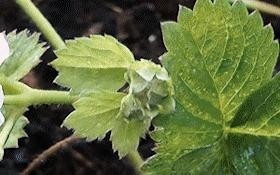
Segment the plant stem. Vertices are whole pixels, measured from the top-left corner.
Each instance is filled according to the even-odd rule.
[[[15,0],[15,1],[28,16],[29,16],[39,29],[44,35],[51,45],[56,49],[60,49],[65,47],[65,43],[57,33],[53,27],[32,2],[31,0]]]
[[[245,3],[247,7],[259,10],[269,14],[280,16],[280,7],[278,7],[274,5],[264,2],[261,2],[257,0],[240,0]],[[232,2],[238,1],[236,0],[229,0]]]
[[[15,94],[22,93],[31,89],[30,87],[23,83],[11,80],[8,79],[10,78],[0,75],[0,84],[3,88],[4,90],[5,88],[5,93],[9,94],[10,93]]]
[[[129,153],[127,156],[130,161],[130,162],[134,167],[136,170],[138,175],[144,175],[141,171],[141,169],[140,169],[144,162],[142,158],[138,152],[139,151],[136,151]]]
[[[9,105],[22,105],[26,106],[30,105],[49,104],[71,104],[75,102],[79,98],[76,96],[72,96],[68,93],[70,92],[63,91],[47,90],[41,90],[34,89],[27,91],[27,92],[16,95],[5,95],[4,104]]]
[[[15,121],[15,117],[8,117],[4,124],[4,125],[0,133],[0,148],[3,148],[11,131],[14,125]],[[0,154],[1,159],[4,153],[3,150],[4,149],[0,149],[1,150],[0,153]]]

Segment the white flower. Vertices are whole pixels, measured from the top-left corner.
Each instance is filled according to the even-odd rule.
[[[8,43],[6,39],[6,36],[4,32],[3,32],[1,33],[0,34],[0,66],[10,55],[10,49]],[[4,101],[4,95],[3,90],[1,84],[0,87],[0,108],[2,108]],[[5,119],[2,113],[0,111],[0,126],[4,123]]]
[[[1,33],[0,34],[0,66],[10,55],[10,49],[8,43],[6,39],[6,36],[4,32],[3,32]]]
[[[0,108],[2,108],[4,101],[4,95],[3,90],[1,84],[0,87]],[[4,123],[5,119],[2,113],[0,111],[0,126]]]

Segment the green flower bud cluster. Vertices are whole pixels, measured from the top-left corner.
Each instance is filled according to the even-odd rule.
[[[151,119],[160,114],[164,114],[172,112],[175,108],[175,102],[173,98],[174,91],[171,80],[166,70],[159,65],[157,65],[147,60],[142,60],[136,62],[131,65],[125,76],[126,81],[129,83],[129,91],[127,96],[123,98],[120,111],[125,117],[130,118],[137,118],[143,120],[148,118]]]

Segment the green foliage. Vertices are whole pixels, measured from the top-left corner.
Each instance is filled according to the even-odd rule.
[[[53,63],[54,67],[59,71],[59,75],[55,82],[63,86],[70,87],[73,92],[77,94],[103,90],[116,91],[122,87],[125,82],[123,76],[126,70],[134,60],[132,53],[124,46],[112,37],[107,35],[103,36],[93,35],[89,38],[78,38],[74,40],[67,41],[65,49],[60,50],[56,52],[57,58]]]
[[[278,43],[273,40],[273,31],[270,25],[264,27],[260,14],[256,11],[249,15],[245,6],[242,2],[238,1],[231,6],[226,0],[217,0],[213,3],[209,0],[198,0],[193,11],[184,7],[180,7],[178,22],[166,22],[162,26],[164,42],[168,51],[163,57],[163,63],[172,79],[175,92],[176,110],[173,114],[155,118],[154,122],[156,129],[152,136],[158,143],[156,150],[157,154],[150,159],[143,168],[147,174],[175,175],[198,174],[280,174],[280,154],[279,149],[280,143],[279,130],[280,124],[279,115],[279,78],[271,79],[274,66],[279,52]]]
[[[88,140],[100,139],[104,138],[106,133],[111,130],[111,140],[112,140],[114,149],[118,150],[120,157],[122,157],[132,150],[136,150],[139,142],[139,137],[144,135],[148,126],[149,128],[149,123],[144,122],[141,120],[136,118],[128,121],[124,116],[119,115],[119,112],[122,100],[125,95],[124,93],[112,92],[99,92],[95,93],[92,93],[87,96],[82,98],[74,104],[76,110],[68,116],[64,122],[65,126],[75,129],[75,134],[83,137],[87,137]]]
[[[131,65],[125,75],[126,79],[129,84],[129,93],[122,99],[117,121],[112,130],[111,139],[113,144],[113,148],[119,152],[119,156],[122,157],[131,152],[136,151],[139,144],[139,137],[144,137],[150,126],[152,119],[159,114],[169,113],[173,111],[175,107],[175,104],[173,98],[173,88],[166,70],[160,66],[156,65],[149,61],[145,60],[140,60],[142,61],[137,61]]]
[[[240,174],[280,174],[280,154],[279,150],[280,144],[280,115],[279,111],[280,107],[280,77],[278,74],[274,79],[262,87],[247,99],[243,105],[240,108],[236,116],[231,125],[233,129],[233,133],[229,135],[229,152],[234,166],[239,170]],[[246,140],[246,142],[242,142],[242,140]],[[243,132],[246,135],[242,135]],[[256,168],[256,164],[257,166],[259,169]]]
[[[0,160],[2,160],[4,153],[4,149],[7,148],[17,148],[18,146],[18,139],[22,137],[25,137],[26,135],[25,131],[23,129],[26,125],[28,123],[28,119],[21,115],[24,111],[25,113],[25,108],[20,106],[14,107],[16,106],[5,106],[3,111],[3,109],[2,109],[5,120],[4,124],[1,126],[0,131]]]
[[[29,122],[27,118],[23,116],[19,116],[21,117],[17,117],[17,119],[14,123],[13,127],[10,133],[8,138],[7,139],[5,144],[5,148],[17,148],[18,146],[18,139],[24,137],[28,136],[27,135],[23,129]]]
[[[114,151],[118,151],[118,154],[120,158],[121,158],[130,153],[137,150],[139,143],[139,141],[140,137],[144,138],[145,134],[148,130],[150,125],[151,119],[145,119],[133,118],[127,119],[125,116],[121,115],[123,113],[119,113],[118,117],[117,115],[117,120],[112,130],[111,137],[112,142]]]
[[[30,34],[28,30],[24,30],[24,31],[17,33],[14,31],[8,34],[7,37],[8,44],[10,48],[10,55],[4,62],[0,67],[0,83],[3,88],[5,95],[13,95],[23,93],[24,90],[27,89],[24,85],[17,86],[22,83],[17,82],[22,78],[35,66],[40,62],[39,59],[46,49],[44,46],[44,43],[39,43],[39,34],[37,33]],[[5,121],[0,129],[0,160],[2,160],[5,148],[18,148],[18,139],[26,135],[23,129],[29,121],[23,116],[22,116],[26,109],[25,106],[6,105],[1,108],[5,119]]]
[[[22,78],[35,66],[40,62],[40,58],[45,51],[44,43],[38,43],[40,34],[34,32],[31,36],[29,32],[30,31],[25,30],[18,33],[17,34],[15,30],[7,35],[7,39],[9,44],[10,50],[10,55],[7,59],[0,67],[0,72],[5,74],[11,80],[18,80]]]
[[[106,35],[102,36],[95,35],[88,38],[79,38],[72,41],[68,41],[66,48],[57,52],[58,58],[53,64],[60,71],[57,80],[60,84],[71,88],[73,92],[83,96],[74,104],[75,110],[64,120],[64,125],[75,130],[75,134],[85,137],[89,140],[101,139],[105,136],[107,132],[111,131],[111,138],[114,150],[118,152],[119,156],[122,157],[131,152],[136,150],[139,144],[139,137],[144,137],[149,128],[152,119],[160,113],[167,113],[174,110],[173,90],[171,82],[166,70],[160,66],[146,60],[135,61],[129,50],[112,37]],[[123,93],[117,91],[123,86]],[[130,86],[125,88],[126,81]]]
[[[74,107],[76,110],[67,117],[64,122],[64,125],[71,128],[74,128],[76,134],[84,137],[88,137],[89,140],[93,140],[97,138],[103,138],[108,131],[112,130],[113,127],[116,121],[116,117],[119,111],[122,98],[126,95],[122,93],[112,92],[98,92],[90,94],[86,97],[82,98],[75,103],[74,102]]]
[[[125,75],[126,79],[129,84],[129,92],[127,96],[123,99],[121,108],[121,112],[128,118],[134,117],[141,118],[147,118],[152,119],[160,113],[169,113],[173,111],[175,107],[175,104],[173,98],[173,89],[170,77],[168,75],[167,71],[159,65],[156,65],[149,61],[145,60],[141,60],[134,63],[130,67]]]

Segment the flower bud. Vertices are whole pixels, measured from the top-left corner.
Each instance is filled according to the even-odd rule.
[[[150,118],[151,119],[160,114],[165,114],[174,111],[175,107],[175,102],[173,98],[174,90],[170,79],[166,70],[159,65],[157,65],[147,60],[142,60],[133,64],[127,72],[125,76],[126,79],[129,84],[129,93],[122,101],[121,107],[121,111],[123,115],[129,118],[132,117],[136,117],[140,119]]]

